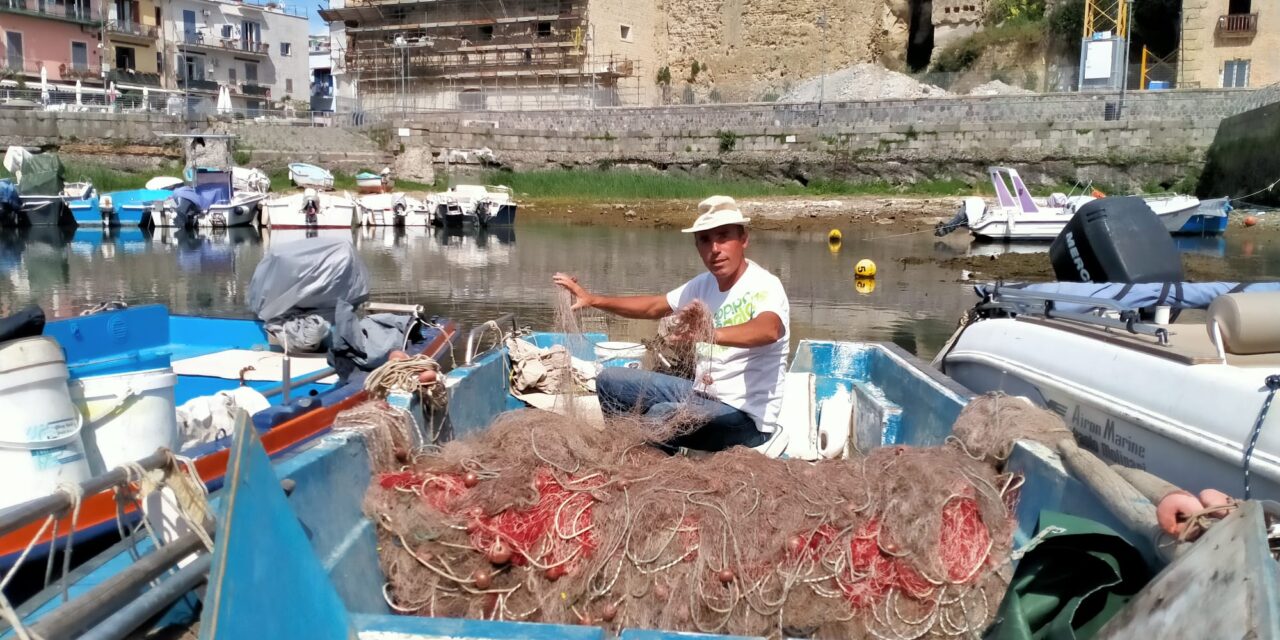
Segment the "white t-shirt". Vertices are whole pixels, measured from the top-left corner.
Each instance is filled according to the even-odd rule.
[[[698,344],[699,363],[694,382],[696,390],[751,415],[762,432],[773,432],[781,404],[782,388],[789,343],[789,300],[779,279],[749,259],[746,270],[729,291],[721,292],[714,276],[709,272],[705,272],[667,294],[667,301],[674,311],[697,299],[706,304],[713,316],[716,328],[742,324],[766,312],[773,312],[781,319],[784,330],[782,337],[772,344],[748,349]]]

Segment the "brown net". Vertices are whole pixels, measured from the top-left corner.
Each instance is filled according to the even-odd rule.
[[[1018,481],[994,466],[1015,439],[1053,433],[1041,409],[1020,413],[1019,400],[985,397],[974,401],[957,422],[957,440],[938,448],[886,447],[856,458],[815,462],[770,459],[742,447],[700,458],[668,456],[653,449],[654,431],[636,419],[612,420],[605,431],[555,414],[531,410],[502,414],[486,432],[412,455],[407,465],[382,468],[366,497],[365,510],[379,526],[387,599],[398,611],[420,615],[516,620],[770,636],[910,638],[978,634],[990,621],[1007,585]]]

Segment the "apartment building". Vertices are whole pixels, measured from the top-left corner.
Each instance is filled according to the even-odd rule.
[[[49,81],[73,83],[77,79],[101,85],[103,78],[102,39],[103,31],[102,8],[98,0],[0,0],[0,80],[38,82],[43,68]]]
[[[282,107],[288,102],[305,111],[310,91],[308,64],[308,22],[303,12],[277,2],[261,4],[231,0],[166,0],[162,8],[163,30],[166,52],[164,59],[173,61],[171,88],[183,91],[197,108],[215,106],[221,86],[230,89],[233,109],[251,112]]]
[[[163,86],[162,72],[165,68],[163,45],[161,39],[162,7],[151,0],[106,0],[105,28],[108,75],[108,80],[121,84],[139,85],[157,87]]]
[[[339,93],[358,85],[359,100],[365,109],[384,107],[490,109],[601,106],[636,103],[644,91],[654,91],[655,68],[645,68],[653,57],[657,16],[651,3],[622,0],[336,0],[320,15],[331,24],[335,62],[333,73]]]
[[[1179,86],[1209,88],[1260,87],[1280,81],[1280,4],[1274,0],[1183,0],[1180,79]]]

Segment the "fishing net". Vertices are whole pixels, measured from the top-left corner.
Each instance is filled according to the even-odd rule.
[[[815,462],[770,459],[743,447],[699,458],[666,455],[654,449],[655,431],[637,419],[612,420],[605,431],[560,415],[530,409],[503,414],[483,433],[415,453],[378,474],[366,497],[365,510],[379,526],[387,601],[400,612],[434,616],[516,620],[770,636],[909,638],[979,634],[991,620],[1008,583],[1013,509],[1020,481],[993,464],[1013,441],[1026,437],[1051,441],[1058,432],[1009,410],[1026,405],[1011,398],[986,397],[976,400],[958,419],[956,438],[938,448],[885,447],[865,456]]]

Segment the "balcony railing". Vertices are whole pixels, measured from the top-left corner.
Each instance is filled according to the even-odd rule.
[[[118,69],[114,69],[109,72],[107,80],[121,84],[142,85],[156,87],[160,87],[161,82],[160,75],[156,73],[149,73]]]
[[[153,39],[157,38],[157,28],[154,26],[141,24],[134,22],[113,20],[108,22],[107,28],[109,32],[143,38]]]
[[[218,92],[220,87],[219,83],[215,81],[202,79],[179,79],[178,88],[193,91]]]
[[[1257,34],[1257,27],[1258,13],[1251,13],[1249,14],[1229,14],[1220,16],[1217,29],[1218,33],[1223,36],[1234,37],[1249,37]]]
[[[241,88],[241,92],[246,96],[265,97],[270,97],[270,88],[262,85],[248,83],[244,83]]]
[[[201,48],[267,56],[270,48],[267,43],[255,42],[245,42],[239,39],[225,38],[197,33],[185,33],[183,40],[184,46],[189,47]]]
[[[0,0],[0,12],[8,12],[68,21],[83,24],[95,25],[100,23],[90,8],[87,3],[83,4],[74,3],[62,5],[56,4],[49,0]]]

